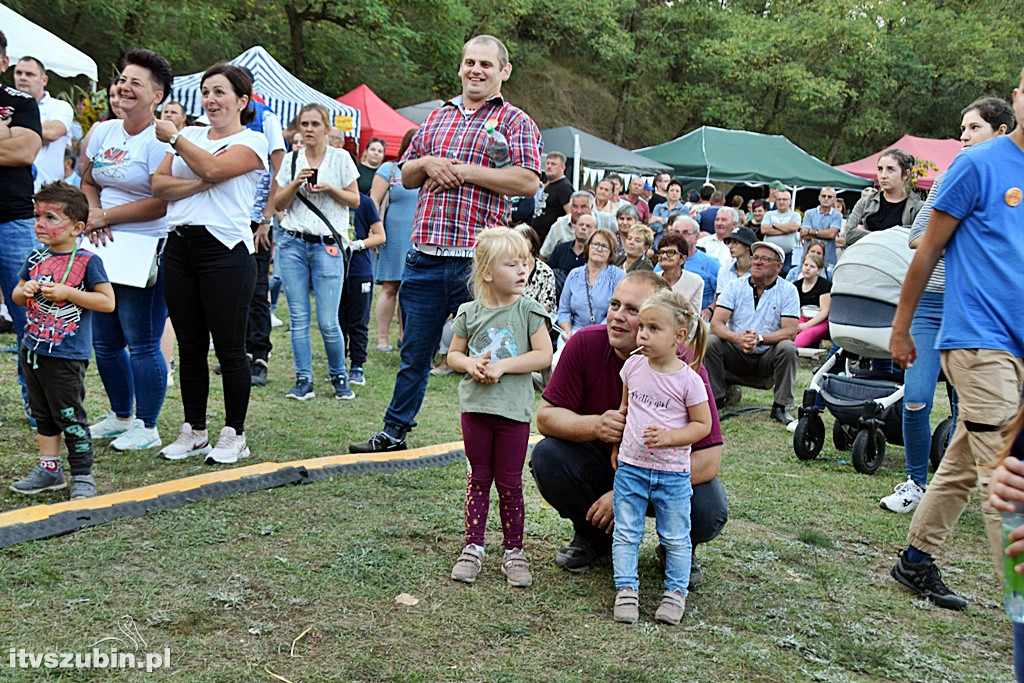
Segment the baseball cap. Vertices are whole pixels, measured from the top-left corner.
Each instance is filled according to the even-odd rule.
[[[755,234],[751,229],[744,226],[740,226],[735,228],[732,232],[725,237],[723,241],[728,244],[729,240],[737,241],[749,246],[758,241]]]
[[[778,256],[780,261],[785,261],[785,251],[779,246],[769,242],[760,241],[758,242],[754,242],[751,246],[751,250],[752,252],[761,247],[766,247],[770,249]]]

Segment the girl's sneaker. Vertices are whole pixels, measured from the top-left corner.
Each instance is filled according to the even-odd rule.
[[[638,604],[639,600],[637,591],[632,587],[625,587],[617,591],[613,611],[613,617],[615,621],[625,623],[634,623],[638,620],[639,616]]]
[[[92,438],[111,438],[119,436],[130,430],[135,424],[136,420],[121,421],[112,410],[99,422],[88,427]]]
[[[474,545],[468,544],[463,550],[452,570],[451,575],[452,580],[468,583],[473,583],[476,579],[482,565],[482,554],[477,551]]]
[[[205,458],[205,464],[232,464],[250,455],[250,450],[247,446],[245,434],[236,434],[235,428],[225,426],[221,431],[216,445]]]
[[[916,484],[913,479],[908,477],[907,481],[899,484],[894,487],[894,493],[884,497],[878,502],[881,509],[903,514],[911,512],[917,507],[923,497],[925,489]]]
[[[144,427],[144,423],[140,420],[135,420],[135,425],[129,430],[111,442],[110,447],[117,451],[142,450],[161,446],[162,444],[157,428],[155,427],[151,429]]]
[[[532,585],[532,576],[528,562],[528,559],[524,551],[520,549],[516,549],[511,552],[505,552],[501,569],[502,573],[506,576],[507,582],[510,586],[519,587],[527,587]]]
[[[685,607],[686,597],[682,595],[679,590],[665,592],[661,603],[655,614],[655,620],[671,625],[677,625],[680,621],[685,611]]]
[[[168,460],[180,460],[191,456],[204,455],[210,452],[211,450],[206,430],[194,431],[189,423],[183,423],[178,438],[160,451],[160,456]]]

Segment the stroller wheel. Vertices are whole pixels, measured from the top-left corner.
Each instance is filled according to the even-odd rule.
[[[833,430],[832,434],[834,444],[836,449],[842,451],[849,451],[855,437],[854,429],[843,424],[837,419],[833,425]]]
[[[824,444],[825,432],[824,424],[819,415],[811,415],[800,418],[794,433],[793,442],[794,452],[800,460],[813,460],[820,454]]]
[[[932,435],[930,454],[929,458],[931,466],[933,472],[937,471],[942,460],[952,434],[954,426],[952,417],[946,417],[936,428]]]
[[[885,437],[881,430],[875,431],[873,439],[871,429],[862,429],[857,433],[852,446],[852,462],[857,471],[864,474],[874,474],[880,466],[884,458],[886,446]]]

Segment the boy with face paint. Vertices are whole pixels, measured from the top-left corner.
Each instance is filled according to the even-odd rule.
[[[43,186],[34,197],[35,234],[43,248],[33,250],[22,268],[12,296],[13,304],[26,307],[25,331],[19,351],[24,373],[30,410],[37,423],[40,464],[26,477],[11,484],[10,491],[29,495],[67,487],[59,459],[62,433],[67,444],[71,479],[70,499],[96,496],[95,482],[91,474],[92,448],[84,405],[84,378],[92,347],[90,311],[110,312],[114,310],[114,292],[99,257],[78,247],[78,238],[84,230],[89,211],[88,201],[80,190],[60,180]]]

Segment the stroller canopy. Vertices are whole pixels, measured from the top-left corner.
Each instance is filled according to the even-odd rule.
[[[832,295],[847,295],[870,299],[894,305],[898,304],[901,290],[913,253],[908,244],[909,229],[902,227],[895,227],[886,230],[870,233],[846,249],[834,269]]]

